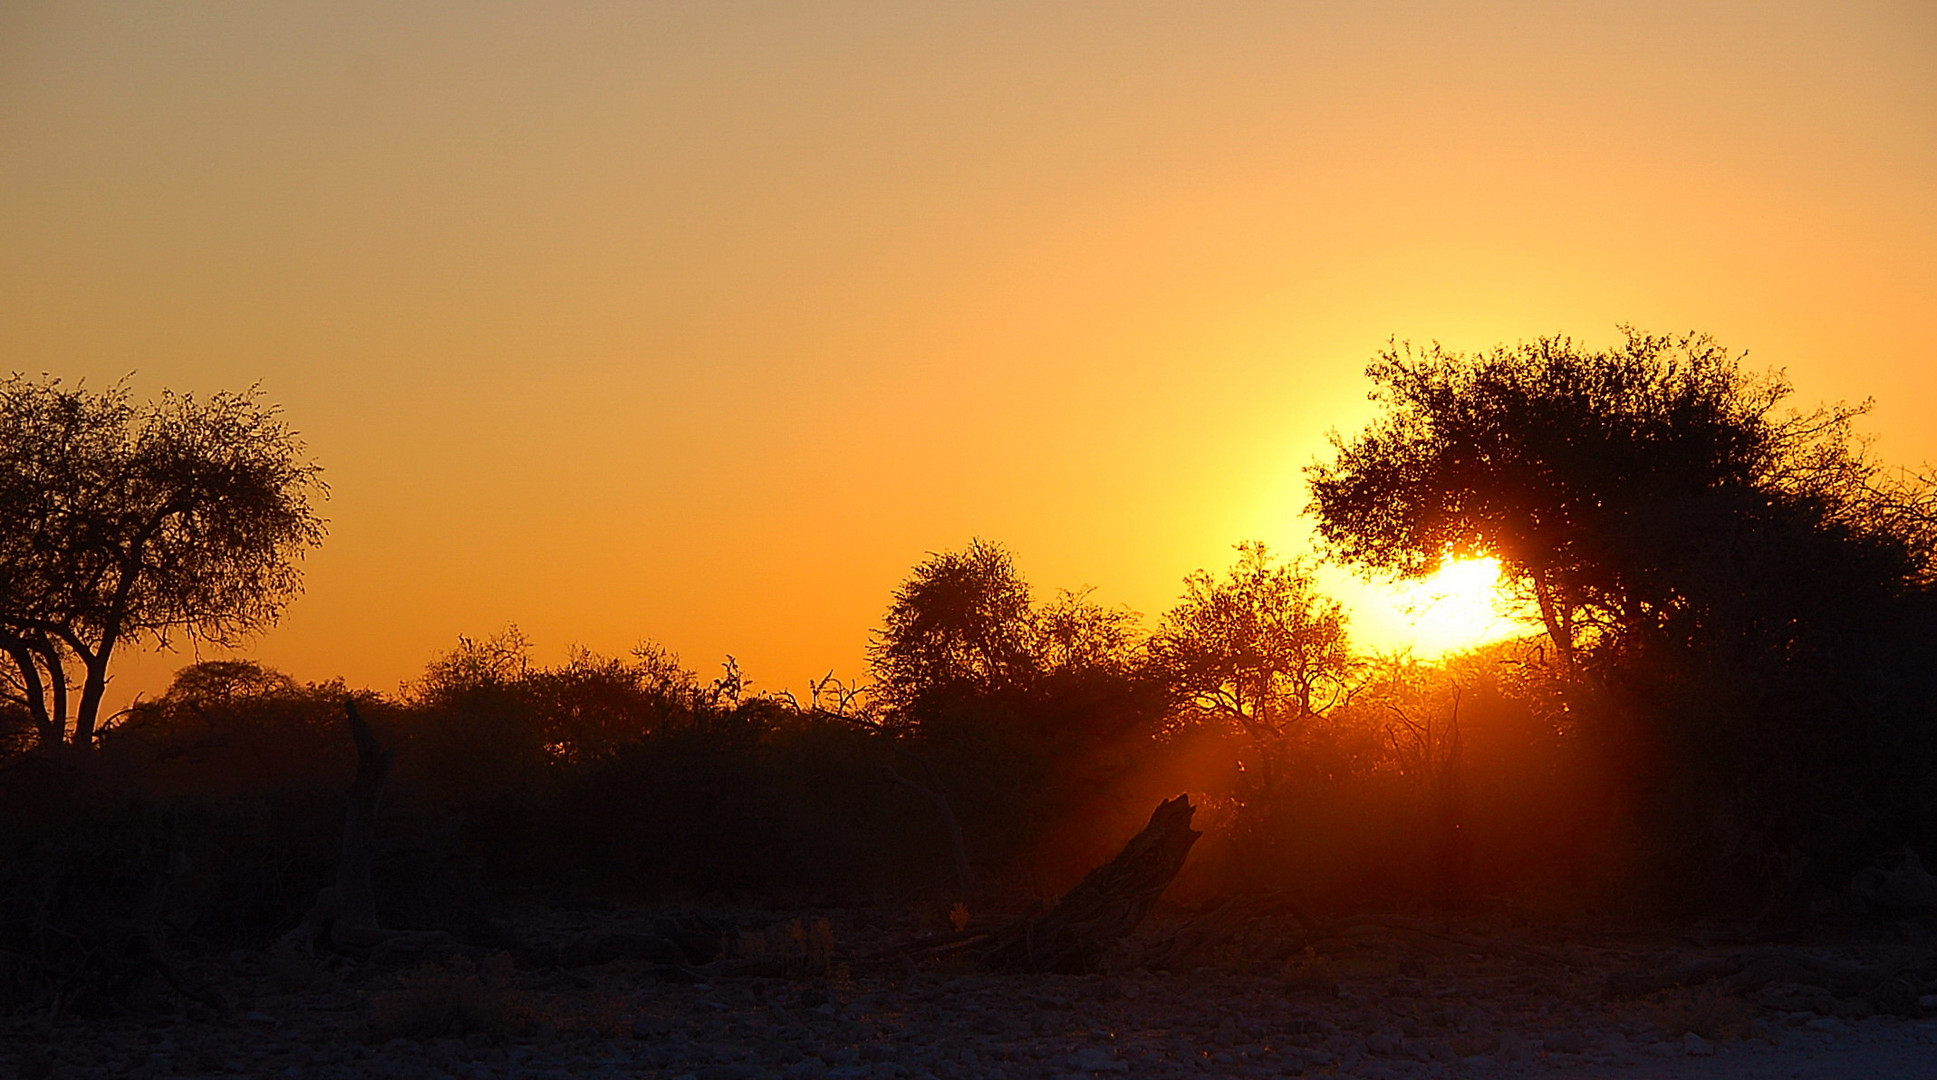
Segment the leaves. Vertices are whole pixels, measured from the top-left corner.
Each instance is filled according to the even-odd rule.
[[[1170,612],[1149,646],[1152,666],[1195,708],[1235,723],[1255,735],[1279,735],[1287,723],[1322,713],[1344,697],[1353,665],[1342,606],[1317,594],[1311,573],[1301,562],[1275,563],[1264,543],[1239,543],[1239,559],[1221,581],[1202,569],[1187,577],[1184,600]]]
[[[170,393],[147,405],[133,406],[124,384],[98,392],[16,373],[0,382],[0,645],[13,662],[10,696],[33,714],[44,739],[59,740],[72,720],[77,743],[91,739],[111,652],[125,639],[165,642],[176,632],[227,646],[276,621],[301,589],[297,562],[305,550],[321,543],[325,530],[310,503],[326,494],[318,466],[305,460],[300,440],[256,389],[207,397]],[[78,683],[78,700],[69,703],[69,683]]]

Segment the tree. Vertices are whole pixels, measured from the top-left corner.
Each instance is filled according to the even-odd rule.
[[[1125,674],[1131,667],[1140,635],[1137,613],[1126,608],[1107,608],[1091,599],[1088,590],[1061,590],[1055,598],[1034,612],[1035,651],[1043,671],[1053,675]]]
[[[1684,884],[1733,866],[1751,876],[1800,852],[1840,874],[1892,844],[1927,843],[1937,830],[1927,791],[1937,756],[1933,581],[1937,497],[1925,479],[1879,467],[1852,432],[1863,407],[1836,406],[1799,414],[1781,408],[1791,389],[1779,375],[1747,372],[1740,358],[1704,336],[1654,337],[1628,331],[1621,345],[1597,352],[1555,337],[1472,357],[1440,349],[1390,348],[1368,368],[1384,413],[1354,439],[1334,438],[1336,457],[1309,469],[1321,537],[1345,560],[1406,575],[1428,574],[1448,554],[1492,554],[1538,610],[1557,655],[1555,686],[1603,757],[1652,808],[1655,836]]]
[[[1268,770],[1270,747],[1292,723],[1321,714],[1346,698],[1353,665],[1342,606],[1319,595],[1310,571],[1299,562],[1277,563],[1262,542],[1237,544],[1239,559],[1222,580],[1201,569],[1187,577],[1185,595],[1148,644],[1151,663],[1178,695],[1194,708],[1235,725],[1253,739]]]
[[[1812,545],[1827,562],[1855,563],[1871,582],[1908,582],[1929,559],[1928,496],[1886,480],[1849,436],[1858,408],[1838,407],[1803,415],[1777,414],[1791,388],[1780,377],[1746,372],[1739,359],[1705,336],[1652,337],[1628,329],[1622,345],[1596,353],[1565,338],[1546,338],[1480,356],[1396,346],[1367,368],[1385,413],[1353,440],[1334,435],[1335,460],[1309,468],[1320,535],[1344,560],[1413,577],[1430,574],[1447,555],[1491,554],[1532,600],[1564,666],[1571,666],[1579,646],[1652,631],[1683,635],[1711,626],[1737,601],[1766,602],[1774,568]]]
[[[325,535],[310,501],[325,494],[318,466],[305,460],[297,436],[256,390],[200,398],[166,392],[156,401],[137,407],[122,384],[100,392],[16,373],[0,382],[0,649],[11,662],[6,692],[30,715],[42,745],[90,746],[97,732],[112,656],[124,641],[167,644],[176,633],[227,646],[274,622],[301,587],[297,559]]]
[[[883,628],[877,632],[868,652],[877,694],[890,709],[908,709],[932,693],[951,689],[982,693],[1027,686],[1036,674],[1035,633],[1030,589],[1014,566],[1011,554],[1001,545],[973,539],[965,551],[932,553],[895,592]]]

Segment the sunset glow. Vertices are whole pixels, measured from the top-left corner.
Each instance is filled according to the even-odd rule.
[[[649,636],[709,671],[730,651],[766,690],[836,671],[856,677],[892,589],[924,555],[984,537],[1008,544],[1040,595],[1084,586],[1155,621],[1192,570],[1225,566],[1233,542],[1261,536],[1286,556],[1304,552],[1302,465],[1371,416],[1363,365],[1393,337],[1478,350],[1554,332],[1609,342],[1620,325],[1709,332],[1794,381],[1799,402],[1877,399],[1864,423],[1889,461],[1937,459],[1937,317],[1937,23],[1928,4],[1379,6],[483,5],[418,10],[293,3],[234,6],[12,4],[0,17],[0,349],[11,367],[106,386],[131,373],[133,396],[262,385],[327,472],[329,540],[306,560],[304,596],[248,653],[299,677],[392,688],[457,639],[516,624],[553,660],[574,644],[619,654]],[[1383,600],[1343,585],[1364,645],[1434,652],[1505,633],[1471,567]],[[123,660],[114,693],[156,692],[187,653]]]
[[[1425,579],[1385,586],[1382,590],[1405,627],[1404,645],[1421,658],[1431,658],[1529,632],[1528,624],[1509,616],[1511,597],[1503,590],[1500,563],[1492,557],[1445,560],[1438,572]]]

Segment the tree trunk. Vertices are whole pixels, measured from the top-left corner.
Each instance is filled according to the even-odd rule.
[[[5,650],[14,663],[20,675],[23,694],[40,743],[44,747],[50,747],[64,741],[64,732],[55,715],[49,712],[46,688],[41,678],[37,655],[29,645],[12,635],[7,635]]]
[[[91,747],[106,686],[109,657],[112,641],[111,635],[105,640],[101,651],[92,656],[83,657],[86,672],[82,692],[75,715],[74,728],[71,740],[74,746],[85,749]]]
[[[1574,647],[1571,610],[1563,608],[1539,573],[1535,571],[1533,577],[1535,595],[1544,626],[1555,646],[1563,671],[1571,672],[1573,667]]]
[[[349,947],[377,946],[392,936],[379,927],[371,875],[375,848],[374,836],[376,817],[395,752],[384,749],[352,700],[345,700],[345,710],[357,752],[357,771],[348,796],[343,838],[333,886],[322,889],[302,922],[279,942],[280,947],[308,948],[327,932],[331,944]]]

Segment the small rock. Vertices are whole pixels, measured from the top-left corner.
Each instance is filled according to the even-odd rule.
[[[1809,1030],[1835,1035],[1844,1035],[1850,1032],[1850,1027],[1846,1022],[1839,1018],[1831,1016],[1821,1016],[1808,1020],[1804,1026]]]
[[[1927,1010],[1937,1010],[1937,994],[1928,994],[1920,997],[1918,1002],[1919,1006]]]
[[[1705,1056],[1712,1055],[1715,1051],[1714,1045],[1699,1035],[1693,1032],[1687,1032],[1682,1039],[1682,1049],[1685,1054],[1693,1056]]]
[[[1213,1038],[1216,1044],[1222,1047],[1230,1047],[1235,1045],[1240,1041],[1241,1035],[1235,1020],[1227,1016],[1215,1031]]]

